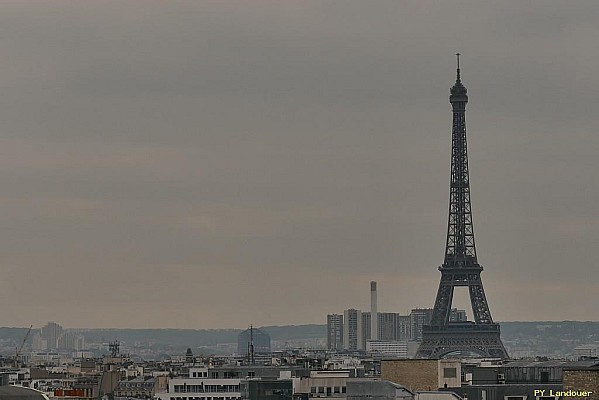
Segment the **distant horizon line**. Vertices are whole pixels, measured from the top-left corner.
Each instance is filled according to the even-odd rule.
[[[146,327],[142,328],[136,327],[97,327],[93,328],[85,327],[67,327],[56,321],[46,321],[56,323],[62,327],[67,329],[90,330],[179,330],[202,331],[218,331],[237,330],[242,331],[250,328],[249,326],[244,328],[188,328],[166,327],[159,328],[155,327]],[[570,322],[593,323],[599,323],[599,321],[593,320],[539,320],[535,321],[519,320],[513,321],[499,321],[498,324],[511,323],[565,323]],[[326,323],[322,324],[314,323],[308,323],[306,324],[269,325],[257,326],[252,326],[257,329],[268,328],[279,328],[298,327],[313,326],[326,327]],[[29,327],[9,326],[0,326],[0,329],[29,329]],[[40,329],[41,327],[34,327],[31,329]]]

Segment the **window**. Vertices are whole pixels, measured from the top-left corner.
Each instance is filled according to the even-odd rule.
[[[443,370],[443,374],[444,378],[456,378],[457,376],[457,369],[455,368],[444,368]]]
[[[541,371],[541,382],[544,383],[548,383],[549,381],[549,372],[547,371]]]

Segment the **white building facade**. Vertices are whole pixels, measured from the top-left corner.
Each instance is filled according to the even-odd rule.
[[[156,393],[155,398],[162,400],[241,400],[241,379],[214,379],[208,378],[208,368],[190,368],[188,377],[178,378],[173,378],[169,380],[167,392]]]
[[[408,358],[408,346],[407,341],[396,341],[370,340],[366,342],[366,351],[372,353],[382,354],[387,355],[394,357],[401,358]]]

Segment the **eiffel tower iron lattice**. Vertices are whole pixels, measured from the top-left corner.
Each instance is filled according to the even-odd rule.
[[[422,340],[415,358],[440,358],[450,353],[459,352],[471,353],[485,357],[509,358],[500,338],[500,325],[493,322],[482,284],[481,273],[483,269],[478,263],[475,242],[471,207],[466,132],[465,111],[468,100],[467,91],[460,79],[459,54],[457,54],[457,76],[455,84],[450,90],[450,101],[453,111],[451,168],[449,214],[445,255],[443,265],[439,267],[441,278],[430,324],[424,327]],[[474,322],[449,322],[454,292],[454,287],[468,287]]]

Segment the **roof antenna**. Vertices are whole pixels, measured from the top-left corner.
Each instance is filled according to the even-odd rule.
[[[460,63],[459,65],[460,57],[461,53],[456,53],[457,59],[457,82],[461,82],[460,75]]]
[[[248,356],[250,365],[255,365],[255,354],[253,336],[253,327],[251,324],[249,329],[250,333],[250,340],[248,343]]]

